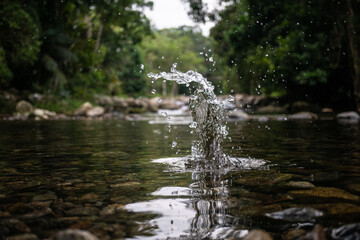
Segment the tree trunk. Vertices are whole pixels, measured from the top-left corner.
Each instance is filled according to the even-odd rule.
[[[360,111],[360,59],[357,42],[358,42],[356,38],[356,32],[353,21],[354,21],[355,16],[354,11],[351,0],[347,0],[347,5],[350,17],[350,18],[347,22],[347,30],[349,41],[349,46],[352,56],[353,71],[354,93],[355,100],[357,111]]]
[[[96,42],[95,44],[94,53],[97,54],[99,50],[101,42],[102,35],[103,31],[103,24],[101,20],[100,19],[99,28],[97,34]]]

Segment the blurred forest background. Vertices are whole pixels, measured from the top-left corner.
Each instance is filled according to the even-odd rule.
[[[201,0],[184,0],[184,4],[188,4],[192,18],[197,22],[214,21],[215,25],[209,37],[205,37],[198,28],[184,26],[176,29],[155,30],[151,28],[151,24],[144,14],[144,9],[152,6],[151,1],[141,0],[77,0],[67,1],[45,0],[1,0],[0,5],[0,89],[19,94],[23,92],[36,92],[71,101],[91,99],[95,93],[120,96],[147,96],[154,87],[157,95],[174,95],[186,93],[185,89],[175,85],[170,86],[160,82],[153,86],[145,74],[149,72],[169,71],[173,63],[178,63],[178,70],[197,70],[215,84],[217,93],[224,94],[244,93],[258,95],[265,95],[281,98],[287,101],[304,100],[323,106],[330,106],[336,109],[360,109],[360,0],[354,0],[305,0],[292,1],[220,0],[221,10],[208,12]]]

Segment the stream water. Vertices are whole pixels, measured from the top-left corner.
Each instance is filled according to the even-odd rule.
[[[187,125],[173,123],[170,131],[167,124],[156,119],[165,117],[151,117],[146,121],[50,121],[0,122],[0,240],[12,235],[31,232],[41,239],[48,238],[61,229],[78,228],[88,230],[102,239],[136,238],[147,239],[217,239],[243,236],[253,229],[262,229],[272,234],[274,239],[284,239],[290,231],[311,231],[315,224],[323,225],[330,239],[335,239],[337,227],[360,222],[360,134],[359,125],[342,125],[335,121],[274,121],[262,122],[253,120],[228,123],[229,134],[223,145],[223,151],[232,157],[255,162],[266,163],[244,169],[233,169],[219,175],[221,179],[214,179],[210,172],[197,172],[193,169],[187,171],[177,160],[191,155],[191,147],[197,140],[196,134],[190,134],[191,128]],[[354,234],[360,228],[356,225],[345,234]],[[167,164],[158,163],[159,159]]]

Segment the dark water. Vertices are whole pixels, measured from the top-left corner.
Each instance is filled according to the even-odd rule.
[[[267,161],[266,168],[246,170],[236,170],[225,173],[220,180],[222,188],[220,193],[193,195],[188,188],[194,181],[192,172],[173,172],[169,166],[151,162],[155,159],[190,155],[191,142],[195,140],[187,125],[172,126],[170,133],[167,124],[150,124],[145,121],[134,122],[124,121],[44,121],[0,122],[0,239],[21,233],[32,232],[41,239],[48,238],[61,229],[78,228],[90,231],[102,239],[142,238],[157,239],[197,239],[210,238],[217,239],[227,236],[242,236],[252,229],[262,229],[271,233],[274,239],[284,239],[287,232],[297,229],[309,231],[317,224],[324,226],[330,239],[332,229],[346,224],[360,222],[360,132],[358,124],[346,125],[331,121],[304,122],[300,121],[275,121],[263,122],[253,121],[229,123],[229,137],[223,151],[234,157],[261,159]],[[283,214],[279,217],[270,214],[295,207],[303,209],[310,208],[321,213],[307,212],[303,215]],[[175,148],[171,147],[173,141],[177,142]]]

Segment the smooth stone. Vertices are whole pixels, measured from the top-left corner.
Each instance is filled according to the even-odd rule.
[[[273,219],[289,221],[294,222],[302,222],[313,221],[314,219],[315,218],[323,216],[323,212],[320,211],[312,208],[304,207],[306,208],[289,208],[281,211],[270,213],[264,214],[268,217]]]
[[[360,240],[360,223],[353,223],[355,224],[350,224],[335,228],[331,230],[331,237],[335,240]]]
[[[32,201],[34,202],[38,201],[42,201],[55,200],[57,197],[55,193],[53,192],[47,192],[47,193],[39,195],[33,197]]]
[[[306,234],[306,231],[303,229],[292,229],[288,231],[283,235],[283,240],[294,240]]]
[[[319,209],[325,212],[327,216],[328,215],[336,215],[355,214],[360,214],[360,206],[348,203],[327,203],[325,204],[316,204],[311,206],[318,209]]]
[[[326,240],[326,235],[324,229],[321,225],[317,224],[312,231],[303,236],[302,236],[296,240]]]
[[[103,107],[97,106],[98,107],[94,107],[86,111],[86,116],[89,117],[97,117],[103,115],[105,111]]]
[[[286,112],[286,109],[283,107],[271,105],[267,105],[269,106],[265,106],[257,108],[256,111],[258,113],[282,113]]]
[[[93,203],[97,201],[98,201],[98,195],[97,195],[94,193],[90,193],[83,195],[80,199],[80,201],[85,202]]]
[[[349,184],[351,185],[347,185],[346,188],[350,191],[357,192],[355,193],[360,193],[360,184]]]
[[[354,111],[347,111],[349,112],[344,112],[337,114],[336,118],[337,117],[339,119],[360,119],[360,117],[358,113]]]
[[[341,189],[334,188],[330,187],[318,187],[308,190],[300,190],[290,191],[289,194],[302,197],[309,197],[330,198],[335,198],[349,200],[355,201],[359,201],[360,198],[357,196],[349,193]]]
[[[100,211],[96,208],[92,207],[77,207],[79,208],[75,208],[67,210],[63,213],[68,216],[88,216],[95,215]]]
[[[249,232],[250,233],[246,235],[243,239],[244,240],[272,240],[272,238],[270,234],[261,230],[253,230]]]
[[[85,116],[87,111],[93,108],[93,106],[90,102],[86,102],[84,103],[75,111],[74,115],[79,116]]]
[[[121,211],[124,211],[125,208],[124,205],[118,204],[112,204],[110,205],[109,205],[104,208],[100,211],[99,215],[102,216],[112,215],[117,213]]]
[[[249,117],[249,115],[243,111],[239,110],[232,110],[234,111],[230,111],[226,113],[225,112],[225,116],[231,119],[248,119]]]
[[[4,219],[0,221],[0,229],[5,227],[9,234],[10,233],[30,233],[31,231],[31,229],[23,222],[19,220],[14,218],[9,218],[11,219]]]
[[[293,188],[308,189],[316,188],[315,187],[315,185],[311,184],[313,183],[302,181],[290,181],[286,183],[285,182],[285,186]]]
[[[309,112],[299,112],[288,116],[288,119],[295,120],[314,120],[318,119],[318,117],[315,113]]]
[[[139,189],[140,189],[141,185],[139,182],[124,182],[126,183],[122,183],[114,184],[110,185],[111,188],[134,188],[134,190]]]
[[[177,109],[181,108],[182,105],[181,102],[177,101],[174,99],[164,99],[161,103],[159,107],[161,109],[177,110]]]
[[[87,231],[74,229],[69,229],[67,230],[61,231],[57,233],[53,240],[98,240],[98,238],[94,235]]]
[[[8,237],[7,240],[38,240],[38,238],[35,234],[27,233],[29,234],[24,234],[12,236]]]

